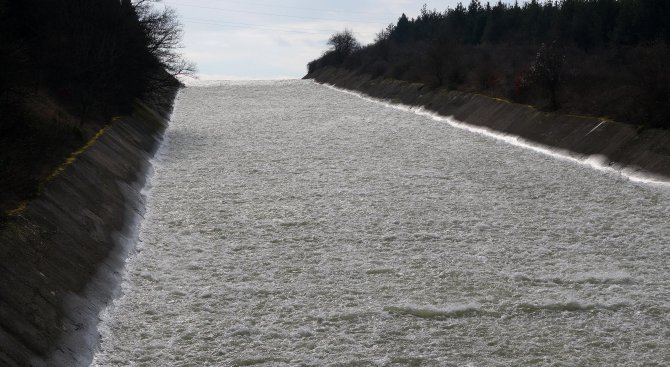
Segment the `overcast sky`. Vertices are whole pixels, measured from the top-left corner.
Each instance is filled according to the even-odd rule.
[[[423,0],[342,0],[334,1],[312,0],[285,0],[279,1],[259,0],[163,0],[162,5],[177,9],[184,27],[184,55],[198,66],[200,79],[258,79],[301,78],[306,72],[306,63],[321,55],[327,48],[326,41],[332,33],[348,28],[353,31],[362,44],[370,43],[378,32],[390,23],[396,23],[399,16],[404,12],[409,17],[417,17],[423,4],[442,11],[457,4],[458,0],[427,1]]]

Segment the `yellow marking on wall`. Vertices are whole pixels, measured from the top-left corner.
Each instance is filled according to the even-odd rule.
[[[501,102],[509,104],[513,104],[515,103],[511,101],[506,99],[501,98],[488,95],[480,93],[470,93],[473,95],[477,96],[481,96],[495,100]],[[468,93],[466,92],[465,92],[463,93]]]
[[[70,154],[70,156],[48,176],[45,180],[45,182],[48,182],[59,176],[66,168],[76,161],[79,155],[83,153],[96,143],[99,138],[106,133],[106,131],[110,128],[110,124],[101,129],[83,146],[78,150]],[[112,119],[112,122],[117,121],[114,119]]]
[[[14,209],[7,211],[6,215],[12,217],[20,215],[27,207],[29,202],[30,201],[27,200],[20,202],[20,204]]]
[[[586,119],[590,118],[591,117],[581,115],[573,114],[566,114],[565,116],[577,118]]]
[[[73,164],[79,156],[85,152],[90,148],[108,131],[111,126],[111,124],[121,119],[121,116],[116,116],[111,119],[110,123],[102,128],[84,145],[79,149],[68,156],[65,161],[52,171],[39,186],[39,191],[41,191],[44,184],[51,181],[63,173],[67,167]],[[16,208],[6,212],[6,215],[15,217],[21,215],[27,208],[30,201],[26,200],[20,203]]]

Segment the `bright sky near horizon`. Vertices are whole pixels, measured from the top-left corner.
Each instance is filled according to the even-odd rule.
[[[328,47],[325,43],[331,34],[346,28],[351,29],[363,45],[372,42],[376,34],[390,23],[396,23],[398,18],[403,12],[409,17],[416,17],[424,3],[431,9],[443,11],[458,4],[458,0],[429,1],[425,0],[343,0],[335,1],[313,0],[288,0],[282,1],[260,0],[163,0],[161,6],[169,6],[177,10],[184,28],[183,52],[186,57],[197,64],[199,79],[204,80],[231,79],[266,79],[301,78],[306,72],[306,64],[321,55]],[[461,1],[467,6],[469,0]]]

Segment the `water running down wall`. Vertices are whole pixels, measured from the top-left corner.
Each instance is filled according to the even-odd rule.
[[[370,76],[330,67],[326,67],[306,76],[320,83],[332,84],[337,87],[361,92],[372,97],[413,106],[419,106],[443,116],[449,116],[473,126],[512,136],[519,137],[532,144],[548,147],[570,157],[583,161],[589,160],[593,166],[614,169],[633,179],[654,182],[667,182],[670,178],[670,131],[655,129],[639,129],[635,126],[594,117],[555,114],[542,112],[530,106],[515,104],[502,100],[482,95],[442,90],[431,90],[423,85],[388,79],[375,79]]]
[[[16,211],[15,218],[0,230],[0,366],[89,366],[99,337],[97,329],[98,315],[117,290],[120,274],[129,250],[127,238],[134,232],[135,223],[143,211],[142,189],[150,159],[160,142],[172,104],[167,102],[164,108],[150,107],[138,101],[135,113],[131,116],[116,119],[79,152],[71,157],[44,186],[40,196]]]

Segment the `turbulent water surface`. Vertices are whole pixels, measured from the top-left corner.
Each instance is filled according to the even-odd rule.
[[[101,326],[102,344],[93,364],[101,366],[367,366],[670,365],[670,193],[667,188],[631,182],[625,178],[523,149],[416,114],[387,107],[307,81],[231,83],[183,90],[154,173],[136,253],[129,261],[121,296],[107,312]]]

